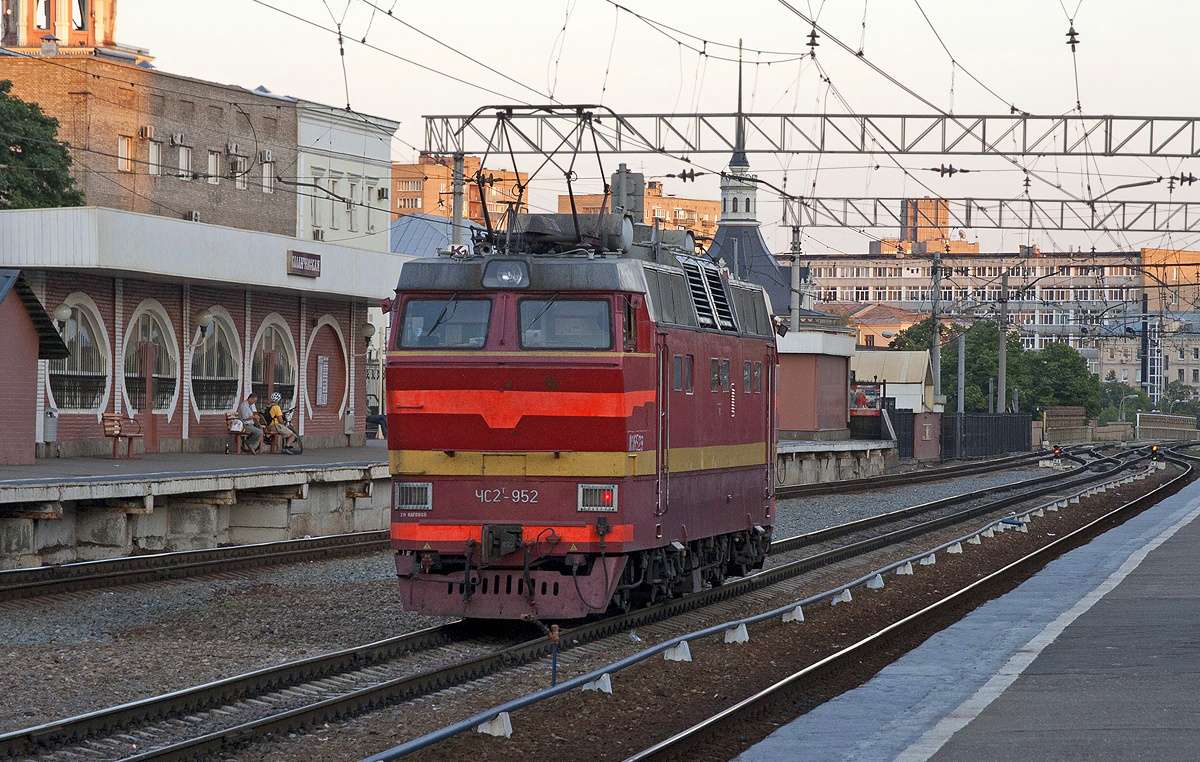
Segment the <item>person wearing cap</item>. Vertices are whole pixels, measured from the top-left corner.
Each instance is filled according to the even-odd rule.
[[[267,415],[268,425],[272,433],[282,438],[282,444],[283,452],[290,454],[295,454],[294,447],[296,440],[296,433],[288,426],[281,407],[282,397],[279,392],[274,392],[271,396]]]

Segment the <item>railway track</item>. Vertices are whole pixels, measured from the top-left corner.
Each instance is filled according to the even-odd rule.
[[[863,491],[960,477],[1008,469],[1037,462],[1049,454],[1041,451],[1036,453],[1016,455],[940,468],[928,468],[890,475],[795,486],[777,486],[776,497],[782,499],[824,494]],[[1080,447],[1068,448],[1067,453],[1094,452],[1111,448],[1112,444],[1093,447]]]
[[[389,543],[387,531],[371,531],[265,543],[163,553],[0,571],[0,602],[128,584],[168,580],[346,555],[387,550]],[[775,492],[780,499],[837,492],[845,492],[956,478],[1017,467],[1039,461],[1044,452],[874,478],[779,488]],[[1095,453],[1108,446],[1074,450]]]
[[[1192,479],[1200,457],[1184,452],[1190,445],[1171,449],[1166,459],[1184,468],[1183,472],[1170,481],[1090,522],[988,575],[963,586],[930,605],[861,639],[857,642],[786,677],[761,691],[714,714],[683,731],[628,757],[624,762],[641,762],[648,760],[693,759],[695,752],[712,748],[715,740],[744,734],[741,728],[751,718],[766,716],[774,710],[797,706],[797,696],[822,675],[850,669],[849,665],[872,661],[873,653],[891,641],[903,639],[906,634],[926,632],[936,627],[936,622],[944,612],[971,600],[983,600],[1012,586],[1010,580],[1020,580],[1033,568],[1039,568],[1046,561],[1086,541],[1124,516],[1150,506],[1176,491]]]
[[[93,759],[164,759],[193,757],[271,733],[287,732],[327,720],[357,714],[380,705],[415,698],[543,658],[553,648],[548,637],[540,636],[507,646],[493,634],[483,635],[472,623],[460,621],[357,647],[291,662],[210,683],[0,735],[0,756],[28,758],[43,754],[56,760]],[[915,523],[913,518],[953,506],[947,499],[887,514],[889,518],[859,521],[773,543],[773,555],[808,550],[808,554],[722,586],[646,608],[585,623],[563,633],[562,640],[573,648],[776,585],[836,563],[1052,492],[1100,480],[1130,464],[1121,457],[1111,457],[1068,471],[1023,482],[1013,494],[980,503],[978,495],[956,496],[978,504]],[[887,531],[864,535],[865,530],[891,525]],[[1108,464],[1106,471],[1090,471],[1098,463]]]

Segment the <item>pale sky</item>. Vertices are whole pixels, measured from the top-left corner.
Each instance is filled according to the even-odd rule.
[[[737,65],[687,50],[605,0],[547,0],[416,2],[397,0],[262,0],[327,28],[342,20],[351,107],[401,121],[393,158],[410,160],[423,142],[422,114],[469,113],[484,104],[546,101],[536,90],[568,103],[602,101],[617,112],[732,111],[736,97]],[[1020,109],[1038,114],[1062,113],[1075,108],[1075,83],[1066,35],[1070,11],[1081,40],[1077,54],[1081,103],[1085,114],[1194,115],[1200,4],[1175,0],[1006,0],[789,0],[800,11],[820,14],[818,23],[871,59],[938,106],[959,113],[1007,113],[1007,106],[973,82],[961,68],[955,68],[921,15],[919,1],[959,64]],[[251,0],[120,0],[117,36],[121,42],[149,48],[163,70],[344,105],[346,96],[336,37]],[[806,52],[808,27],[777,0],[620,0],[628,8],[702,38],[731,44],[742,38],[747,49]],[[900,172],[887,156],[827,156],[819,164],[811,157],[752,155],[752,170],[778,184],[786,172],[790,190],[819,195],[921,195],[930,192]],[[810,62],[755,66],[756,54],[746,53],[746,109],[761,112],[845,113],[831,95]],[[817,57],[855,112],[929,113],[921,105],[825,39]],[[954,164],[977,172],[945,179],[926,171],[913,172],[933,192],[947,196],[1020,196],[1022,174],[1000,158],[953,157]],[[1193,244],[1195,237],[1120,235],[1035,232],[1033,240],[1048,248]],[[1140,177],[1200,172],[1200,163],[1098,159],[1107,188]],[[854,231],[814,229],[805,250],[866,252],[868,238]],[[1028,159],[1030,165],[1083,196],[1083,159]],[[565,185],[560,175],[542,174],[532,184],[532,204],[551,209]],[[777,227],[779,205],[760,190],[765,234],[775,248],[784,249],[789,235]],[[977,231],[985,249],[1012,251],[1027,238],[1021,231]],[[626,161],[652,176],[680,170],[680,162],[669,157],[633,156]],[[668,193],[718,198],[717,179],[705,178],[690,185],[667,179]],[[363,37],[373,46],[502,93],[504,99],[360,45]],[[1167,199],[1162,185],[1118,193],[1114,197]],[[901,156],[898,161],[911,169],[938,165],[939,157]],[[383,13],[373,12],[372,3],[451,46],[442,47]],[[458,55],[460,50],[531,88],[522,87]],[[1175,200],[1200,200],[1199,187],[1175,191]],[[1035,197],[1060,198],[1061,192],[1045,185],[1032,189]],[[576,167],[586,179],[599,175],[594,160]],[[708,155],[696,161],[721,169],[728,157]],[[576,185],[581,193],[599,190],[599,181],[583,180]],[[896,230],[876,230],[877,237],[895,236]],[[607,155],[606,172],[621,159]]]

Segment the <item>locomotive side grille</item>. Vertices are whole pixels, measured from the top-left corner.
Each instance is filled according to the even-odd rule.
[[[712,304],[709,297],[704,275],[697,264],[684,262],[682,266],[686,274],[689,286],[695,306],[699,324],[704,327],[717,328],[717,323]]]
[[[727,330],[736,330],[734,318],[726,292],[720,275],[716,270],[705,268],[704,273],[715,310],[717,321],[720,327]]]
[[[432,506],[432,483],[401,482],[393,482],[393,508],[397,510],[430,510]]]
[[[578,510],[590,512],[616,512],[618,508],[617,493],[617,486],[613,484],[579,484],[578,489]]]

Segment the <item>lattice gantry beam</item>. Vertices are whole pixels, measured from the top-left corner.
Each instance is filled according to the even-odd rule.
[[[894,114],[845,115],[744,113],[746,153],[807,154],[856,154],[888,152],[917,155],[979,155],[1090,156],[1187,158],[1200,155],[1199,117],[1050,115],[916,115]],[[598,146],[600,153],[724,154],[733,150],[738,115],[731,113],[651,114],[616,114],[596,111]],[[505,116],[509,130],[493,131],[495,115],[460,116],[425,116],[425,149],[434,154],[471,153],[541,154],[554,151],[577,126],[576,114],[562,113],[513,113]]]
[[[942,198],[949,210],[948,228],[1021,229],[1074,231],[1119,231],[1165,233],[1183,233],[1200,232],[1200,203],[1151,201],[1099,200],[1090,205],[1087,201],[1031,199]],[[790,203],[788,220],[797,219],[793,215],[798,208],[800,225],[807,227],[898,228],[903,224],[902,198],[813,197]]]

